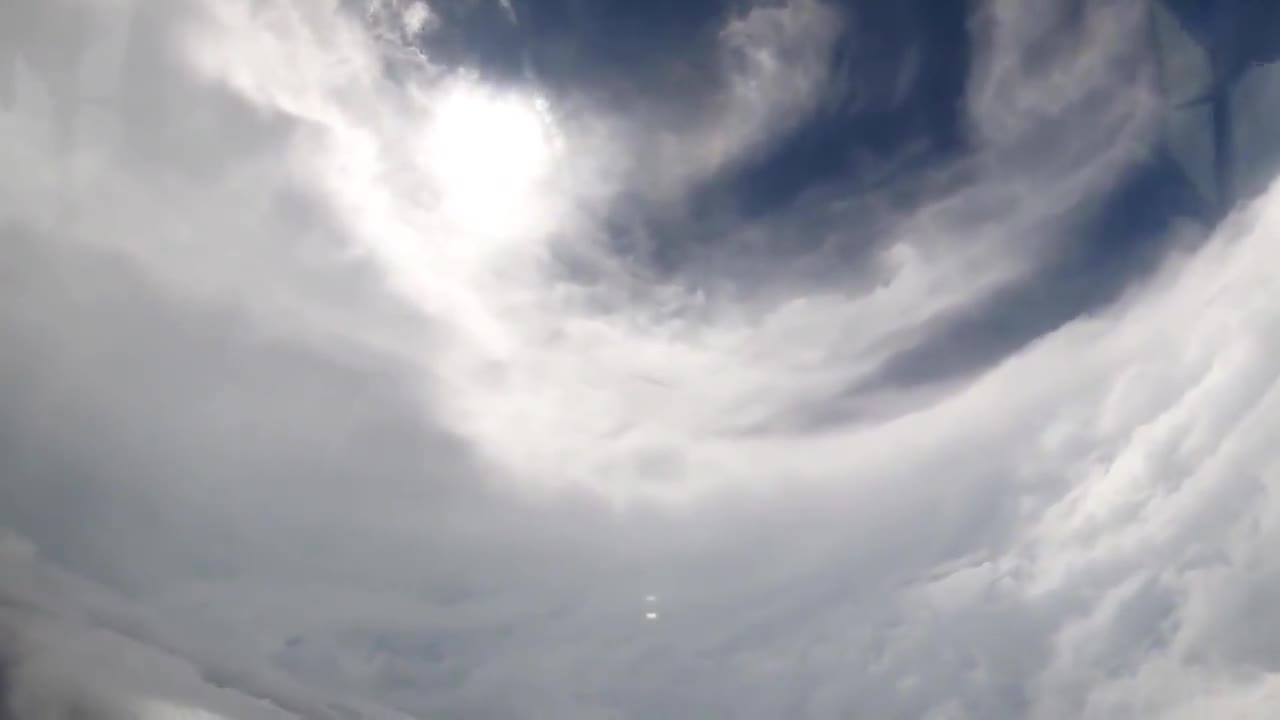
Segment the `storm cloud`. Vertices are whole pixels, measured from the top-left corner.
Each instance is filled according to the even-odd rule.
[[[1161,88],[1144,45],[1149,5],[1139,0],[982,0],[943,10],[923,1],[652,2],[325,0],[19,0],[0,7],[0,666],[0,718],[1032,718],[1263,717],[1278,696],[1276,505],[1277,252],[1280,190],[1266,190],[1217,223],[1199,215],[1160,149]]]

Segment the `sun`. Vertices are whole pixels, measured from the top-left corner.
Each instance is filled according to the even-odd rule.
[[[518,93],[504,92],[461,81],[440,93],[431,105],[423,156],[440,194],[442,211],[453,224],[469,233],[490,236],[513,236],[536,229],[546,220],[549,178],[554,160],[554,135],[544,99]]]

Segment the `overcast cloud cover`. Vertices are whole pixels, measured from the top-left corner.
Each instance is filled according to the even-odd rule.
[[[1157,151],[1159,97],[1141,42],[1147,7],[1141,0],[981,0],[960,13],[926,2],[800,0],[649,5],[463,0],[15,0],[0,10],[0,718],[1172,718],[1267,717],[1280,700],[1280,511],[1277,482],[1280,190],[1267,190],[1212,229],[1189,219],[1107,221],[1109,199]],[[951,12],[965,64],[917,37]],[[958,82],[953,104],[929,105],[950,71]]]

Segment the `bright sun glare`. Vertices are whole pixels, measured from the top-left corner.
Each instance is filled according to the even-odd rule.
[[[466,232],[505,237],[537,225],[547,209],[541,201],[553,161],[553,136],[542,99],[496,92],[468,83],[461,83],[445,91],[433,105],[427,132],[425,160],[441,191],[442,207],[450,221]]]

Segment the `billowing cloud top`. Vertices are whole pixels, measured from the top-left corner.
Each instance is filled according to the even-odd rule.
[[[1261,189],[1224,217],[1205,212],[1170,146],[1168,86],[1146,0],[825,0],[664,2],[523,0],[15,0],[0,11],[0,718],[1144,718],[1267,717],[1280,697],[1274,546],[1279,312],[1275,272],[1280,190]],[[1255,107],[1280,106],[1280,84],[1260,69],[1246,89]]]

